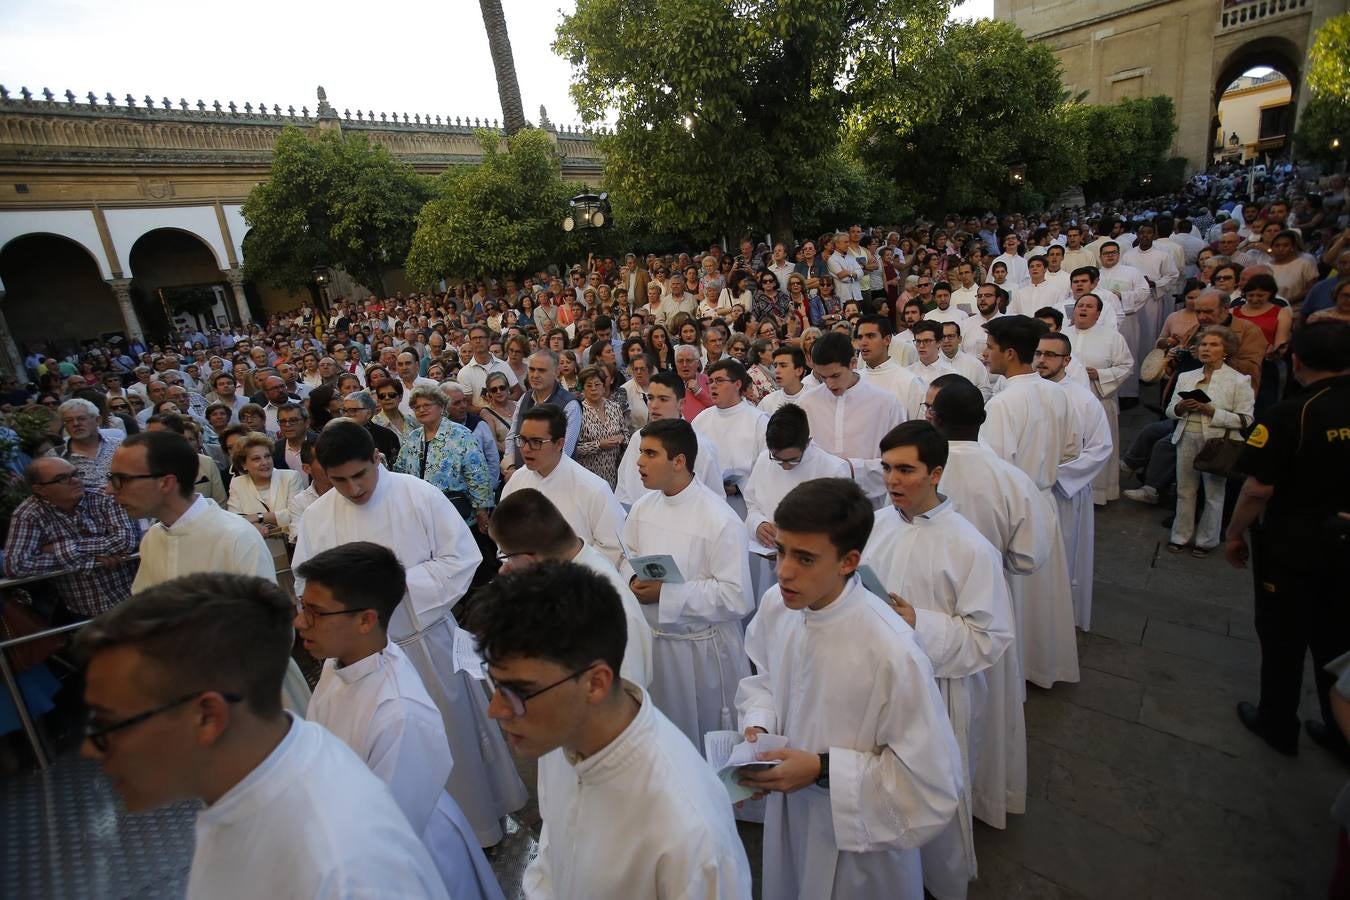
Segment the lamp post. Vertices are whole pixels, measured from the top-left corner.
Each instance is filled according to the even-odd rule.
[[[315,282],[318,286],[320,303],[323,312],[327,314],[330,302],[329,292],[329,288],[332,278],[330,269],[328,267],[320,266],[312,270]]]
[[[612,215],[607,193],[582,193],[569,200],[569,214],[565,216],[562,222],[563,231],[570,232],[579,229],[600,229],[610,224]]]

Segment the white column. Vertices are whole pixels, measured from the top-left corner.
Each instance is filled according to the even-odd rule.
[[[245,278],[241,268],[229,268],[222,271],[232,288],[241,324],[245,326],[251,325],[253,321],[251,315],[243,286]]]
[[[128,336],[128,340],[139,340],[144,341],[144,335],[141,325],[134,309],[130,292],[131,278],[114,278],[107,281],[117,300]]]

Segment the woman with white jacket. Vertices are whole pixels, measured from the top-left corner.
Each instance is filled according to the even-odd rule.
[[[266,434],[253,432],[236,441],[231,454],[233,464],[241,473],[231,479],[226,509],[230,512],[240,514],[266,538],[278,533],[285,537],[290,527],[290,501],[306,487],[302,472],[274,468],[274,444]]]
[[[1194,467],[1194,459],[1209,438],[1221,438],[1241,442],[1245,439],[1240,431],[1251,425],[1255,400],[1249,377],[1226,365],[1225,360],[1237,352],[1237,340],[1231,330],[1222,326],[1209,326],[1202,330],[1196,351],[1203,368],[1179,374],[1167,415],[1178,420],[1171,441],[1177,448],[1177,504],[1168,550],[1179,554],[1194,539],[1192,556],[1203,557],[1220,543],[1220,529],[1226,484],[1223,476],[1199,472]],[[1203,480],[1205,498],[1198,529],[1195,524],[1196,490]],[[1181,396],[1199,389],[1208,397],[1207,401]]]

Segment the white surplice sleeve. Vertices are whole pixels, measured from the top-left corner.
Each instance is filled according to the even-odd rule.
[[[659,600],[659,621],[664,623],[693,618],[711,622],[734,621],[741,619],[753,611],[754,606],[751,594],[748,566],[748,542],[743,523],[732,514],[721,522],[708,522],[708,528],[718,528],[718,533],[710,539],[708,554],[708,567],[712,574],[708,577],[690,578],[693,573],[685,572],[686,580],[684,584],[663,584]]]
[[[1004,570],[1021,575],[1027,575],[1039,570],[1049,558],[1051,551],[1051,539],[1057,536],[1058,532],[1051,533],[1057,526],[1055,518],[1045,515],[1044,498],[1036,489],[1033,482],[1026,485],[1032,493],[1016,489],[1016,484],[1008,497],[1009,517],[1011,536],[1003,558]]]
[[[1109,333],[1110,341],[1109,356],[1105,365],[1097,367],[1098,380],[1092,389],[1103,398],[1111,397],[1134,370],[1134,360],[1124,337],[1114,331]]]
[[[753,664],[753,674],[741,679],[736,692],[735,700],[741,732],[751,727],[759,727],[770,733],[777,733],[778,717],[772,694],[771,674],[769,670],[771,643],[775,638],[773,624],[783,610],[781,595],[775,584],[765,595],[745,634],[745,647],[747,655]]]
[[[765,479],[766,467],[777,464],[769,462],[767,451],[760,453],[754,464],[748,477],[742,482],[741,489],[746,503],[747,511],[745,527],[748,539],[755,540],[756,531],[761,524],[772,521],[774,510],[767,507],[769,500],[763,490],[763,483]]]
[[[449,501],[438,489],[426,482],[410,479],[402,483],[409,485],[409,516],[405,526],[388,538],[401,548],[406,541],[413,546],[425,546],[427,559],[406,569],[408,611],[415,628],[420,630],[440,618],[441,609],[450,609],[468,590],[473,576],[482,559],[482,555],[468,527]]]
[[[920,608],[915,609],[915,631],[932,664],[937,677],[956,678],[972,675],[993,665],[1012,643],[1013,635],[1011,604],[997,551],[979,536],[984,546],[951,545],[942,562],[935,591],[950,590],[956,594],[955,614]]]
[[[1073,403],[1082,437],[1082,447],[1077,457],[1059,465],[1056,489],[1068,500],[1093,481],[1101,470],[1110,460],[1113,444],[1109,423],[1100,404],[1096,402]]]
[[[587,516],[592,527],[591,544],[617,567],[623,560],[622,546],[619,539],[619,534],[624,522],[623,510],[614,494],[607,489],[588,492],[589,496],[585,499]]]
[[[868,703],[870,709],[865,721],[877,721],[876,749],[870,752],[834,747],[830,748],[830,799],[837,849],[855,853],[919,847],[938,835],[955,815],[963,781],[960,751],[934,677],[934,672],[911,632],[879,623],[878,627],[896,628],[895,649],[879,667]]]
[[[414,712],[401,708],[405,702],[400,698],[382,702],[370,722],[364,756],[369,767],[390,789],[396,802],[418,835],[422,834],[433,813],[451,766],[450,752],[443,728],[417,718]]]

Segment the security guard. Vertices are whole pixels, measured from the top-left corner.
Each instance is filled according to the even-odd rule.
[[[1323,667],[1350,648],[1350,323],[1332,321],[1305,326],[1294,334],[1291,346],[1293,374],[1304,389],[1261,415],[1243,450],[1238,468],[1247,475],[1227,532],[1226,557],[1234,567],[1245,568],[1249,553],[1244,533],[1252,530],[1255,592],[1255,625],[1262,651],[1259,705],[1241,701],[1236,709],[1243,724],[1282,754],[1297,755],[1299,734],[1298,710],[1305,653],[1311,649],[1322,720],[1305,723],[1309,738],[1349,760],[1350,751],[1333,718],[1328,693],[1334,679]]]

